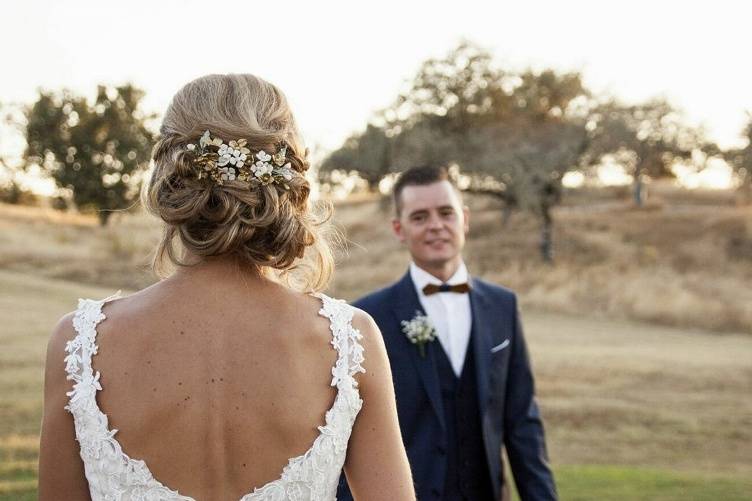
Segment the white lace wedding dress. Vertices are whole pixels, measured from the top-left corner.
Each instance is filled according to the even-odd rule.
[[[95,393],[102,390],[99,370],[95,373],[92,368],[92,356],[97,353],[96,327],[105,317],[101,307],[113,297],[98,301],[81,299],[73,321],[77,336],[66,345],[66,372],[74,384],[67,407],[74,417],[76,436],[79,443],[92,500],[121,501],[194,500],[162,484],[154,478],[144,461],[131,458],[125,453],[115,437],[117,430],[109,430],[107,416],[99,409]],[[343,301],[316,294],[323,304],[319,314],[329,319],[333,338],[331,343],[338,353],[336,364],[332,369],[332,386],[336,386],[337,394],[331,409],[326,413],[325,424],[319,427],[319,434],[308,451],[290,460],[281,473],[280,478],[254,490],[242,497],[240,501],[334,500],[353,424],[362,404],[354,374],[362,371],[363,349],[359,342],[361,335],[351,324],[354,309]]]

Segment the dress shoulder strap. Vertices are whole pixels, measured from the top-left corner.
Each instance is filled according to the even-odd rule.
[[[332,298],[320,293],[315,295],[323,301],[319,314],[329,319],[332,336],[331,343],[338,353],[338,357],[335,365],[332,369],[332,386],[338,386],[344,381],[351,382],[353,386],[357,388],[357,382],[353,377],[357,372],[366,373],[361,363],[364,361],[363,348],[360,342],[362,336],[360,332],[351,325],[355,309],[342,300]]]
[[[99,323],[106,318],[102,311],[103,306],[107,301],[120,297],[120,290],[114,295],[102,300],[79,299],[78,306],[73,319],[73,325],[77,334],[73,340],[67,342],[65,349],[67,354],[65,358],[67,379],[74,381],[73,390],[67,393],[70,399],[66,409],[72,412],[77,404],[86,405],[87,396],[89,396],[101,387],[99,381],[100,375],[98,371],[95,375],[92,366],[92,358],[97,352],[96,337],[97,333],[96,328]]]

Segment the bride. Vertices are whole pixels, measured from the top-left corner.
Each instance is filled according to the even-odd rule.
[[[273,85],[252,75],[209,75],[190,82],[177,93],[166,111],[153,157],[154,169],[144,197],[146,208],[165,222],[154,265],[164,279],[130,296],[80,301],[77,310],[60,320],[49,341],[45,373],[44,408],[39,461],[39,495],[41,500],[333,500],[342,469],[357,500],[414,500],[414,490],[399,431],[390,368],[380,333],[370,316],[322,293],[332,272],[332,259],[323,231],[328,214],[319,215],[308,202],[310,187],[304,175],[308,166],[294,120],[284,95]]]

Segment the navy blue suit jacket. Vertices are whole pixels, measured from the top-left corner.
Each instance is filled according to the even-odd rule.
[[[554,480],[548,464],[542,421],[534,395],[534,382],[518,313],[516,295],[507,289],[473,278],[471,282],[470,302],[472,313],[472,332],[470,349],[474,349],[480,416],[486,455],[496,499],[500,499],[503,483],[502,446],[506,447],[512,473],[522,501],[556,499]],[[381,330],[387,350],[393,376],[399,421],[419,500],[441,498],[448,460],[438,452],[446,446],[445,424],[436,363],[430,349],[426,357],[421,357],[416,346],[412,345],[402,331],[401,321],[412,319],[417,311],[424,313],[409,272],[401,280],[390,286],[361,298],[353,304],[371,315]],[[343,476],[337,499],[352,499]]]

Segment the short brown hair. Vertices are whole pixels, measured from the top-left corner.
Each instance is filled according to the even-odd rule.
[[[447,168],[442,165],[423,165],[421,166],[411,167],[400,174],[393,187],[393,199],[397,216],[399,217],[402,207],[401,194],[406,186],[423,186],[443,181],[448,181],[457,191],[457,186]]]

